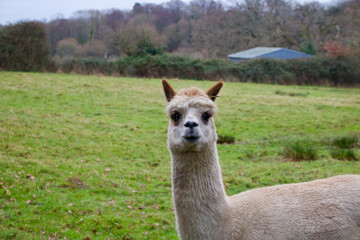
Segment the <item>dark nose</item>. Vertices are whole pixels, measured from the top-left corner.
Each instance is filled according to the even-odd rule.
[[[193,121],[187,121],[184,125],[185,127],[189,127],[191,129],[198,126],[199,124],[197,122]]]

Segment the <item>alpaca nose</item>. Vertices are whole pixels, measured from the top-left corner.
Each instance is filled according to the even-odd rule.
[[[198,126],[199,125],[198,122],[192,121],[187,121],[184,125],[185,127],[189,127],[191,129]]]

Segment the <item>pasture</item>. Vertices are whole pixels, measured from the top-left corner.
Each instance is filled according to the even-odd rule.
[[[164,110],[166,103],[160,79],[123,78],[58,74],[0,72],[0,239],[177,239],[171,195],[170,158],[166,145],[166,134],[168,119]],[[226,191],[230,195],[253,188],[288,183],[307,181],[347,173],[360,174],[360,143],[360,89],[302,86],[287,86],[226,82],[217,99],[218,111],[215,117],[218,135],[234,138],[234,144],[217,144]],[[308,146],[315,153],[309,158],[296,158],[289,154],[289,145],[295,143]],[[208,89],[214,82],[202,81],[168,80],[176,90],[192,86]],[[343,146],[337,143],[343,139],[355,139],[352,144]],[[353,158],[333,153],[351,150]]]

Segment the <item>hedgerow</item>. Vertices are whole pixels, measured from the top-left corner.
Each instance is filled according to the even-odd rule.
[[[120,58],[115,61],[107,61],[103,59],[92,58],[82,59],[74,59],[63,63],[60,67],[63,72],[72,73],[89,74],[100,73],[106,75],[117,75],[135,77],[145,77],[162,78],[160,77],[187,79],[208,80],[219,80],[239,82],[267,83],[276,84],[315,85],[349,86],[360,85],[360,71],[356,62],[349,59],[340,59],[315,57],[310,59],[296,60],[283,60],[259,59],[237,63],[230,62],[222,59],[218,59],[204,60],[163,54],[161,55],[149,55],[126,57]]]

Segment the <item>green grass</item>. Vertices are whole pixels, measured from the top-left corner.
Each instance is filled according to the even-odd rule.
[[[166,147],[166,132],[168,120],[164,110],[166,103],[160,80],[53,74],[0,72],[0,239],[93,239],[177,239],[171,195],[170,157]],[[360,174],[360,161],[337,161],[320,142],[326,139],[360,134],[360,89],[320,87],[287,86],[235,83],[225,83],[217,102],[219,110],[215,118],[219,135],[235,137],[235,144],[218,145],[226,191],[230,195],[249,189],[277,184],[299,182],[348,173]],[[292,139],[306,139],[313,142],[319,156],[317,161],[288,162],[283,159],[283,146]],[[207,90],[214,82],[200,81],[169,81],[177,89],[192,86],[197,86]],[[306,97],[298,97],[274,94],[277,90],[285,92],[308,93]],[[359,156],[359,146],[351,149]]]
[[[274,92],[276,93],[275,94],[283,96],[287,96],[286,95],[294,97],[305,97],[310,94],[308,93],[310,92],[302,92],[298,93],[294,92],[286,92],[279,90],[278,90]]]
[[[358,158],[355,153],[352,149],[345,149],[339,148],[341,149],[335,149],[331,151],[331,156],[336,159],[343,160],[350,160],[348,161],[354,160],[358,160]]]
[[[293,161],[311,160],[315,160],[319,157],[317,151],[313,145],[313,143],[307,141],[303,141],[297,140],[297,141],[286,143],[284,146],[283,156]]]
[[[359,137],[355,135],[350,135],[352,136],[343,136],[334,138],[333,143],[333,145],[338,147],[341,148],[351,148],[356,147],[359,141]]]

